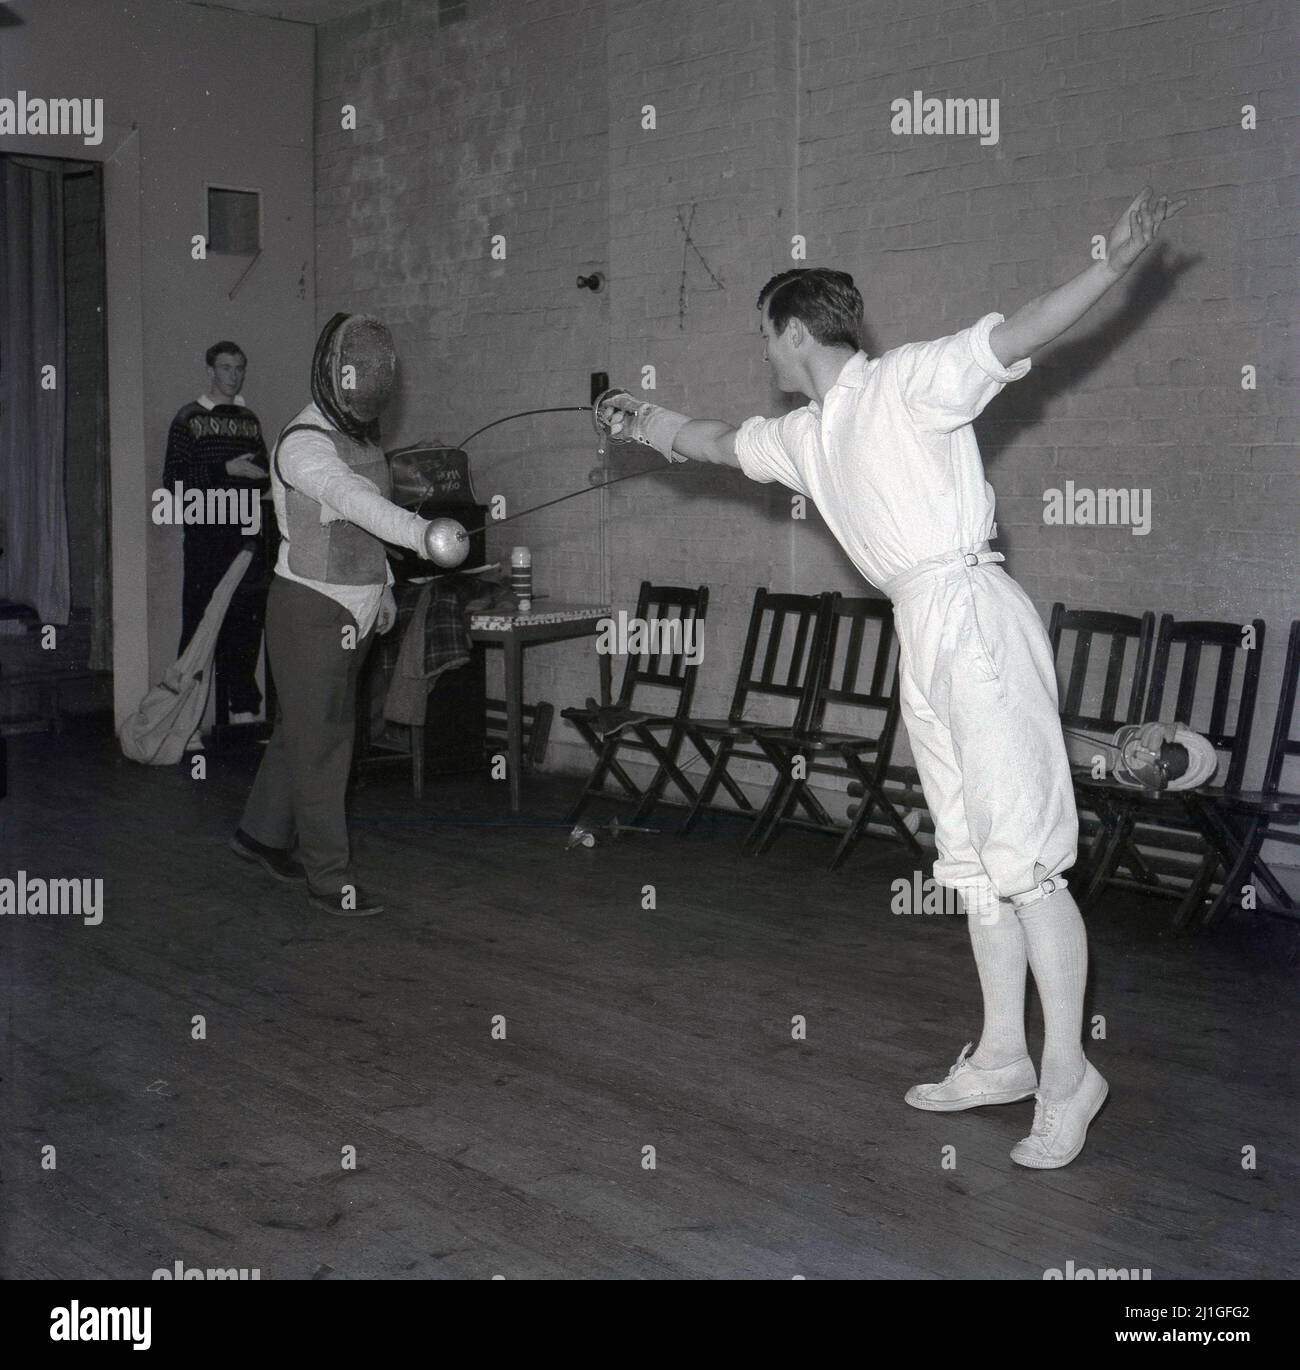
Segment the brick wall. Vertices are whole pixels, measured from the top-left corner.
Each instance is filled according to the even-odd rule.
[[[1011,568],[1046,615],[1052,602],[1269,621],[1255,763],[1266,744],[1287,622],[1296,612],[1294,349],[1285,325],[1295,306],[1295,105],[1284,76],[1296,29],[1282,3],[1227,3],[1193,12],[1168,0],[833,3],[829,0],[542,0],[525,6],[470,0],[465,21],[440,29],[435,6],[389,3],[320,31],[317,143],[319,309],[370,308],[393,319],[406,362],[405,396],[388,434],[394,444],[438,433],[451,440],[514,408],[585,401],[588,371],[603,369],[636,390],[644,366],[655,366],[660,403],[734,421],[784,405],[769,389],[752,305],[759,285],[791,262],[791,234],[806,235],[808,263],[840,265],[860,281],[874,349],[953,331],[994,307],[1007,312],[1087,265],[1090,244],[1145,181],[1192,197],[1172,227],[1165,270],[1134,275],[991,406],[979,426]],[[609,491],[606,539],[615,604],[628,605],[642,577],[709,585],[714,593],[700,705],[720,710],[753,589],[863,589],[816,517],[793,521],[788,494],[715,469],[679,468]],[[507,494],[512,509],[582,485],[592,456],[578,416],[557,416],[499,428],[472,449],[480,491]],[[502,529],[493,550],[531,544],[540,585],[560,597],[592,599],[600,583],[599,495]],[[1045,527],[1042,493],[1065,482],[1152,490],[1153,531]],[[915,90],[942,97],[999,99],[1000,138],[892,135],[889,102]],[[530,661],[528,694],[566,704],[592,692],[592,663],[569,644]],[[607,269],[611,288],[597,297],[573,287],[576,274]],[[581,765],[581,752],[561,729],[552,764]],[[343,102],[362,113],[357,133],[338,128]],[[491,234],[507,235],[507,261],[489,259]],[[1240,128],[1245,103],[1258,106],[1258,129]],[[1239,385],[1245,364],[1259,369],[1255,392]]]
[[[440,27],[436,6],[387,4],[322,30],[318,51],[317,150],[318,307],[322,321],[337,309],[375,312],[391,323],[402,361],[400,399],[386,419],[386,446],[432,438],[454,444],[482,425],[516,410],[588,403],[590,372],[608,369],[609,296],[575,288],[577,275],[608,269],[607,112],[603,73],[604,7],[598,3],[474,1],[465,21]],[[557,413],[505,424],[470,445],[474,480],[481,500],[503,494],[510,514],[584,484],[593,463],[593,439],[586,415]],[[599,531],[595,494],[500,529],[488,547],[493,558],[522,543],[533,550],[537,588],[559,598],[592,601],[600,580]],[[596,668],[575,650],[559,645],[529,652],[529,696],[564,703],[595,690]],[[342,130],[340,110],[347,103],[358,109],[358,131]],[[491,258],[494,236],[504,236],[505,260]]]

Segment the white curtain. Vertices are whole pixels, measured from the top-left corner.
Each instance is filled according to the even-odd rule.
[[[69,619],[70,597],[66,509],[64,490],[65,355],[62,253],[62,170],[24,158],[0,157],[0,578],[0,598],[31,606],[42,622],[65,626]]]

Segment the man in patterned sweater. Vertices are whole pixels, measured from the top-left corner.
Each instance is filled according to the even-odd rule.
[[[163,476],[164,487],[171,493],[179,481],[185,490],[253,491],[258,498],[269,489],[268,457],[257,416],[245,406],[240,392],[247,367],[245,355],[236,343],[221,340],[206,352],[209,389],[178,412],[170,427]],[[232,600],[217,643],[215,660],[218,677],[227,689],[232,723],[251,722],[258,717],[262,697],[255,678],[269,580],[265,530],[248,537],[238,523],[189,523],[184,526],[184,570],[181,636],[178,651],[183,651],[196,630],[216,586],[240,550],[251,549],[254,557]],[[197,731],[191,741],[191,750],[202,747]]]

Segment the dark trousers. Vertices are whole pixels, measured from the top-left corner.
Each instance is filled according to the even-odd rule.
[[[263,698],[256,682],[256,667],[262,636],[268,589],[265,536],[244,537],[237,527],[188,526],[184,533],[184,574],[182,604],[182,630],[178,652],[183,651],[197,629],[215,589],[237,554],[246,548],[253,550],[253,560],[232,597],[217,640],[214,662],[217,682],[225,692],[231,712],[259,712]]]
[[[239,825],[247,835],[265,846],[291,851],[295,844],[313,892],[337,897],[344,885],[357,883],[352,875],[344,799],[353,757],[358,676],[374,637],[373,631],[350,649],[345,645],[345,629],[357,630],[351,614],[329,596],[274,575],[268,599],[266,625],[270,664],[275,679],[278,709],[274,728]]]

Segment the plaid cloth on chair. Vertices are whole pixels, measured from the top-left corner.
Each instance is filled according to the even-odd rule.
[[[401,584],[393,586],[398,620],[392,631],[377,640],[378,667],[389,682],[383,717],[391,722],[414,726],[423,726],[428,695],[439,674],[467,663],[472,650],[466,621],[470,612],[493,608],[514,607],[514,599],[507,586],[478,577],[442,576],[423,585]]]

